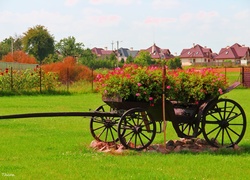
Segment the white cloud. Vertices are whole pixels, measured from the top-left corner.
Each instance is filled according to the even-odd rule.
[[[90,4],[98,5],[107,4],[123,5],[128,5],[137,3],[137,4],[141,2],[141,0],[89,0]]]
[[[181,5],[179,1],[177,0],[153,0],[152,5],[154,9],[169,9],[179,7]]]
[[[79,0],[66,0],[64,4],[66,6],[73,6],[77,4]]]
[[[246,11],[241,11],[235,14],[234,13],[234,18],[240,20],[245,19],[249,19],[250,15],[250,11],[248,10],[244,10]]]
[[[176,22],[176,19],[174,18],[166,18],[162,17],[158,18],[159,17],[155,18],[157,17],[149,17],[144,20],[145,24],[149,24],[162,25],[167,23],[171,23]]]

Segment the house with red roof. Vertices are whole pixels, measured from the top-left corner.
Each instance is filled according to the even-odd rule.
[[[140,50],[142,51],[146,51],[149,52],[152,59],[163,59],[167,60],[175,57],[171,54],[171,53],[169,49],[162,49],[159,47],[154,43],[153,45],[148,48],[144,50]]]
[[[116,50],[116,54],[118,61],[122,61],[122,59],[123,59],[125,63],[127,59],[130,55],[132,58],[135,58],[139,51],[137,50],[133,50],[133,48],[127,49],[129,48],[121,48],[123,47],[119,48],[120,49]]]
[[[235,45],[224,47],[226,48],[222,48],[219,53],[218,56],[215,57],[216,62],[221,63],[228,61],[233,62],[231,63],[237,64],[246,65],[250,63],[250,48],[243,45],[239,45],[238,43],[233,44]]]
[[[97,56],[98,57],[103,58],[107,56],[109,56],[114,53],[116,53],[112,50],[107,50],[107,48],[103,49],[104,48],[99,48],[95,47],[91,49],[91,52]]]
[[[203,47],[201,45],[197,44],[193,44],[193,47],[192,47],[188,49],[183,49],[180,55],[180,58],[183,66],[191,65],[195,64],[204,63],[213,62],[215,54],[212,52],[211,48]]]

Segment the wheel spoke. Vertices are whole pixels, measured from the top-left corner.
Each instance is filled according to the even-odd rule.
[[[132,134],[134,132],[132,131],[128,132],[130,133],[125,133],[127,134],[122,137],[126,137]]]
[[[143,133],[140,134],[143,135],[146,139],[150,140],[150,138],[148,137]]]
[[[138,136],[142,146],[144,146],[144,143],[139,133]],[[148,140],[150,140],[149,138]],[[142,133],[142,135],[143,135],[143,134]]]
[[[99,135],[96,136],[99,138],[100,140],[100,138],[107,128],[105,127],[101,132]]]
[[[221,144],[223,147],[224,143],[224,129],[222,129],[222,140]],[[219,134],[220,133],[216,134],[219,135]]]
[[[98,127],[92,130],[95,131],[96,131],[100,129],[105,128],[104,124],[103,126]]]
[[[242,115],[241,112],[240,114],[236,114],[235,116],[228,118],[227,119],[228,123],[229,122]]]
[[[226,129],[226,132],[230,140],[231,144],[235,144],[234,143],[228,131],[228,129]]]
[[[221,127],[219,126],[217,126],[217,127],[208,132],[207,135],[211,134],[212,133],[219,128]]]
[[[132,130],[131,133],[128,133],[133,135],[130,137],[130,138],[126,144],[127,145],[131,142],[135,134],[133,132]],[[133,133],[134,134],[132,134],[132,133]],[[127,135],[128,135],[129,134],[127,134]],[[125,137],[126,137],[126,136],[125,135]]]
[[[235,131],[229,127],[228,128],[229,130],[239,137],[241,135],[239,134]]]
[[[115,138],[113,132],[111,128],[109,128],[111,135],[111,136],[113,140],[114,142],[115,140]]]
[[[232,109],[231,107],[231,110],[228,115],[226,119],[229,119],[230,116],[234,109],[235,109],[236,105],[234,105]]]
[[[134,142],[134,146],[137,147],[137,134],[135,134]]]

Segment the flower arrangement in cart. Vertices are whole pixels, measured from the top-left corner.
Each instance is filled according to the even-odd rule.
[[[115,97],[119,97],[126,101],[134,101],[155,102],[162,98],[163,88],[163,72],[162,67],[156,66],[148,66],[150,67],[135,65],[137,64],[128,64],[120,68],[116,68],[104,74],[98,74],[96,78],[97,90],[101,92],[103,97],[107,97],[110,98]],[[165,84],[165,97],[170,100],[185,102],[195,102],[209,98],[217,97],[222,94],[228,86],[226,79],[224,75],[217,72],[210,68],[205,68],[199,70],[193,69],[181,70],[183,69],[173,70],[166,69]]]

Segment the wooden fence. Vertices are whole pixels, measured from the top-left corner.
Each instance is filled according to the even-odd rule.
[[[250,87],[250,67],[242,67],[241,71],[242,79],[242,85],[246,87]]]

